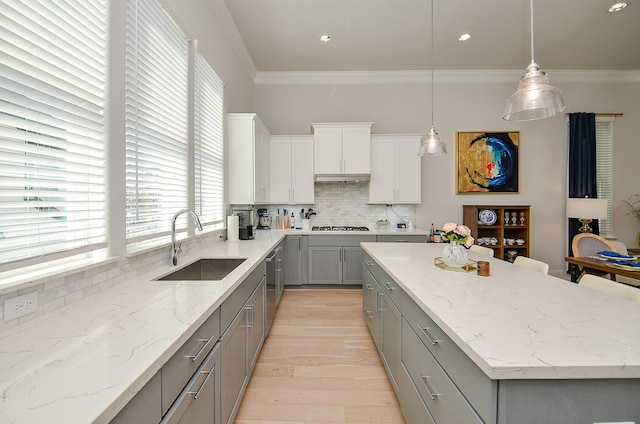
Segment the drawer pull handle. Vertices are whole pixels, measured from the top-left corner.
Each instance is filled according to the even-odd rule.
[[[372,284],[365,283],[365,287],[370,291],[373,290],[373,289],[371,285]]]
[[[367,310],[366,309],[365,313],[368,319],[372,319],[374,318],[372,312],[373,311]]]
[[[385,282],[385,286],[387,289],[387,290],[391,291],[395,289],[396,288],[392,286],[390,282]]]
[[[440,340],[439,340],[430,335],[428,330],[430,329],[421,327],[421,329],[424,334],[430,342],[434,345],[440,342],[442,341]]]
[[[203,388],[204,388],[209,378],[213,372],[213,367],[211,370],[207,371],[201,371],[201,374],[205,374],[206,376],[202,384],[198,389],[197,391],[190,391],[187,393],[193,395],[194,400],[198,398],[198,396]]]
[[[212,335],[210,338],[206,339],[200,338],[202,339],[198,339],[198,342],[202,342],[203,344],[202,348],[194,355],[189,355],[186,357],[191,358],[192,362],[196,362],[197,358],[203,353],[206,352],[206,349],[209,344],[212,341],[213,337]]]
[[[367,266],[371,267],[373,266],[373,262],[369,260],[368,260],[365,262]]]
[[[438,393],[434,393],[434,392],[429,386],[427,379],[431,377],[420,374],[420,378],[421,377],[426,388],[432,400],[434,400],[439,396],[441,396],[442,395]]]

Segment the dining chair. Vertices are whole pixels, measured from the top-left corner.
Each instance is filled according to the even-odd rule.
[[[572,244],[573,256],[578,257],[584,257],[595,256],[600,251],[615,251],[614,245],[609,241],[598,235],[591,233],[580,233],[573,237]],[[581,267],[578,267],[579,274],[575,280],[578,281],[586,274],[585,270]],[[604,272],[591,270],[590,273],[601,276],[610,274]]]
[[[549,265],[547,263],[533,259],[523,256],[517,256],[514,261],[513,264],[520,267],[525,268],[546,274],[548,274],[549,269]]]
[[[633,287],[598,276],[590,274],[586,274],[579,280],[579,285],[591,288],[610,295],[627,299],[640,304],[640,288]]]
[[[486,256],[493,257],[494,257],[494,251],[493,249],[477,245],[476,246],[475,244],[470,246],[469,250]]]
[[[598,235],[590,233],[581,233],[573,237],[572,244],[573,255],[577,257],[583,257],[594,256],[600,251],[615,251],[614,245],[609,241]]]
[[[638,279],[631,278],[623,275],[616,275],[615,280],[620,283],[627,284],[625,285],[639,286],[640,282]],[[622,242],[611,240],[609,240],[614,247],[616,252],[625,255],[629,255],[626,245]]]

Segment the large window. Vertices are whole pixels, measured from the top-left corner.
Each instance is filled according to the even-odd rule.
[[[63,0],[39,2],[35,1],[1,0],[0,20],[0,264],[31,260],[90,251],[103,247],[106,241],[105,196],[105,178],[106,30],[106,0]]]
[[[179,210],[188,207],[188,38],[157,0],[131,0],[127,2],[126,33],[127,37],[126,54],[126,227],[128,241],[139,241],[168,233],[172,215]]]
[[[200,217],[203,223],[213,224],[222,223],[224,218],[223,177],[223,84],[202,56],[196,53],[194,77],[195,81],[194,106],[195,177],[195,196],[196,212]]]
[[[612,215],[613,193],[613,124],[616,117],[606,116],[596,116],[596,174],[598,198],[604,199],[608,199],[608,212],[607,219],[603,219],[599,220],[599,231],[601,235],[608,237],[612,236]]]

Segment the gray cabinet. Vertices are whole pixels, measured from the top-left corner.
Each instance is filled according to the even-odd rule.
[[[376,236],[378,242],[402,242],[423,243],[427,243],[427,235],[421,235],[402,233],[396,233],[398,234],[380,235]]]
[[[307,283],[307,263],[308,247],[307,236],[297,235],[287,235],[285,242],[285,270],[284,275],[285,285],[293,286],[305,284]]]
[[[210,351],[198,369],[162,420],[161,424],[188,424],[192,423],[205,424],[215,424],[220,423],[220,344],[216,343],[215,347]]]
[[[375,242],[375,235],[341,236],[318,236],[312,235],[308,237],[309,279],[309,284],[362,285],[363,281],[361,263],[362,265],[363,251],[360,246],[360,242]]]
[[[363,284],[363,311],[373,338],[396,393],[399,391],[397,376],[403,371],[401,360],[401,330],[402,316],[399,308],[401,297],[401,288],[387,276],[382,269],[364,253],[362,264]]]
[[[263,264],[255,270],[247,278],[221,306],[221,325],[225,330],[222,335],[220,348],[221,374],[221,385],[222,389],[220,402],[221,416],[221,422],[227,424],[232,423],[265,337],[265,276],[266,268]]]
[[[157,424],[162,419],[161,402],[161,381],[160,372],[157,372],[146,384],[110,422],[112,424],[128,424],[132,423],[141,424]]]

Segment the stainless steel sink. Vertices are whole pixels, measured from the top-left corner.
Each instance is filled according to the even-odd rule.
[[[201,259],[194,262],[157,279],[158,280],[168,280],[172,281],[181,280],[199,281],[208,280],[221,280],[246,260],[245,258],[234,259],[226,258],[209,258],[207,259]]]

